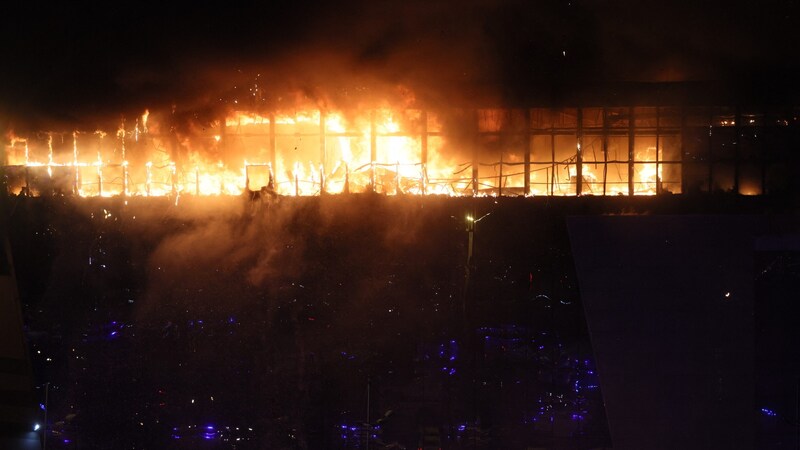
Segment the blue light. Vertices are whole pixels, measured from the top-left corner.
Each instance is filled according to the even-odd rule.
[[[466,427],[466,425],[459,425],[458,427],[458,431],[465,431]]]
[[[213,425],[209,425],[205,427],[207,428],[205,429],[210,430],[214,430],[214,426]]]
[[[778,415],[775,411],[765,408],[761,408],[761,410],[762,414],[763,414],[770,417],[777,417]]]
[[[46,409],[43,403],[42,405],[40,402],[39,406],[41,410],[45,410]]]

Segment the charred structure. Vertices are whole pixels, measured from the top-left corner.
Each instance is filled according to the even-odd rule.
[[[136,196],[233,195],[264,188],[283,195],[317,195],[329,193],[370,192],[397,194],[492,195],[496,196],[647,195],[723,192],[745,195],[784,194],[796,190],[789,168],[797,164],[796,148],[800,145],[800,111],[795,107],[714,107],[681,105],[454,110],[435,112],[417,109],[379,109],[341,112],[316,109],[266,114],[231,112],[228,116],[208,123],[192,121],[179,127],[173,114],[154,119],[147,113],[127,127],[124,121],[116,132],[34,133],[26,137],[11,135],[4,148],[3,179],[9,191],[26,195]]]
[[[794,47],[800,13],[793,2],[628,2],[464,0],[457,2],[348,0],[328,3],[299,1],[250,5],[191,4],[51,5],[17,2],[5,6],[0,38],[6,50],[0,77],[0,447],[80,449],[553,449],[783,449],[799,443],[797,333],[798,235],[800,120],[800,60]]]

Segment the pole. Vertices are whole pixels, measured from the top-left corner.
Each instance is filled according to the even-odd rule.
[[[50,382],[45,382],[45,400],[43,432],[43,445],[41,449],[46,450],[47,440],[48,418],[47,419],[48,411],[48,400],[49,388]]]
[[[368,427],[366,435],[366,439],[365,450],[369,450],[370,434],[371,436],[372,428],[370,422],[370,395],[371,379],[368,375],[367,386],[367,394],[366,417],[366,426]]]

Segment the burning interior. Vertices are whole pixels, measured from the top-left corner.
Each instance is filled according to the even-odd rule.
[[[11,194],[31,195],[130,196],[237,195],[247,191],[265,190],[280,195],[301,196],[366,192],[389,194],[489,195],[498,196],[651,195],[717,191],[751,195],[780,191],[789,183],[785,165],[798,119],[797,109],[764,111],[744,108],[639,106],[558,108],[429,110],[378,108],[350,111],[311,109],[264,113],[232,111],[217,119],[178,121],[174,112],[145,113],[133,120],[122,121],[117,130],[7,134],[3,158],[6,188]]]
[[[4,69],[0,73],[0,312],[1,328],[0,361],[0,449],[28,439],[29,448],[308,449],[489,448],[614,449],[731,448],[785,448],[795,436],[798,365],[792,351],[798,281],[797,204],[800,133],[799,59],[792,52],[800,15],[791,3],[626,2],[426,1],[260,2],[252,5],[207,3],[98,7],[89,3],[4,4]]]

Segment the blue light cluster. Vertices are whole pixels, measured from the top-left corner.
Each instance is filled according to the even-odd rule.
[[[342,424],[339,426],[340,436],[343,441],[347,444],[347,448],[359,448],[364,445],[366,440],[365,437],[370,435],[370,441],[377,440],[379,435],[382,434],[381,425],[377,424],[373,425],[364,423],[354,425]]]
[[[121,336],[126,328],[131,328],[133,325],[128,325],[122,322],[115,321],[111,321],[111,322],[103,326],[102,331],[104,335],[106,340],[114,340]]]
[[[171,437],[176,440],[182,439],[186,440],[203,441],[210,441],[233,442],[249,441],[255,438],[255,433],[252,427],[239,427],[229,426],[219,427],[212,424],[202,425],[203,426],[191,425],[184,427],[173,427]]]
[[[778,415],[776,412],[770,409],[766,408],[761,408],[760,410],[763,415],[771,417],[777,417]]]
[[[432,363],[437,363],[439,372],[448,376],[452,376],[456,374],[457,370],[459,350],[459,346],[457,340],[449,340],[435,346],[426,348],[425,352],[422,356],[423,361],[428,361]],[[440,363],[444,365],[439,366]]]

